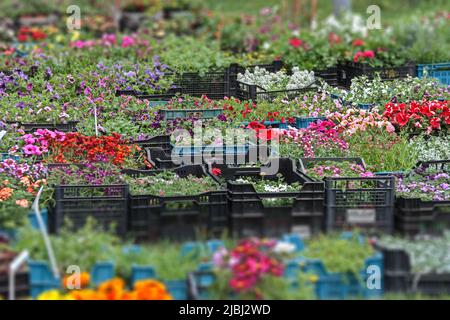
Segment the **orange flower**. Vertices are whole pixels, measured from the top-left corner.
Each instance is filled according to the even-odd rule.
[[[168,292],[167,292],[164,284],[156,280],[148,279],[150,280],[144,280],[136,282],[134,288],[136,292],[137,298],[139,300],[171,300],[172,298]]]
[[[19,199],[21,200],[16,200],[15,204],[16,203],[19,206],[24,208],[28,208],[29,207],[29,203],[28,200],[24,199]]]
[[[76,300],[103,300],[103,296],[96,291],[91,289],[84,289],[82,290],[74,290],[70,292],[69,293],[68,295],[72,298]]]
[[[4,201],[10,198],[13,192],[13,189],[9,188],[10,187],[6,187],[1,189],[0,190],[0,201]]]
[[[30,177],[26,176],[23,176],[20,180],[22,184],[23,184],[28,187],[31,184]]]
[[[119,300],[120,298],[123,294],[125,288],[125,284],[123,280],[119,278],[114,278],[112,279],[107,281],[99,285],[98,292],[103,295],[104,295],[106,300]]]
[[[86,272],[81,272],[79,276],[80,277],[79,280],[80,288],[84,288],[88,286],[90,282],[90,274]],[[67,288],[74,282],[76,283],[78,279],[74,278],[77,276],[75,275],[68,275],[63,278],[63,287],[66,288]]]

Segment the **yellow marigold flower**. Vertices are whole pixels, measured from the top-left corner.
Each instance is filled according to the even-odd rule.
[[[62,300],[63,298],[59,291],[57,290],[50,290],[40,294],[37,299],[38,300]]]

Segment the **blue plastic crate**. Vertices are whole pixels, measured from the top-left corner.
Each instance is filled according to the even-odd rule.
[[[325,121],[326,119],[326,117],[296,117],[296,127],[300,129],[301,128],[308,128],[311,123],[314,123],[320,120],[321,121]]]
[[[366,110],[370,110],[374,105],[375,104],[369,103],[357,103],[356,105],[359,109]]]
[[[297,234],[285,234],[284,236],[283,234],[282,240],[285,242],[291,243],[291,244],[295,245],[295,251],[299,252],[304,250],[305,246],[305,245],[301,237]]]
[[[161,100],[159,101],[149,101],[149,105],[152,107],[159,106],[161,106],[165,105],[169,102],[165,100]]]
[[[169,280],[164,282],[168,291],[171,295],[174,300],[187,300],[188,296],[188,287],[187,280]]]
[[[231,145],[227,146],[223,145],[213,146],[205,145],[207,146],[185,146],[173,145],[172,153],[181,156],[197,155],[205,153],[210,153],[233,154],[248,154],[249,145]]]
[[[56,289],[61,289],[62,279],[55,278],[48,263],[43,261],[34,261],[30,260],[28,263],[29,273],[29,280],[30,294],[32,298],[35,298],[45,291]],[[110,262],[100,262],[95,264],[91,272],[91,280],[93,284],[97,286],[101,283],[114,277],[114,265]]]
[[[426,69],[427,73],[427,76],[431,78],[435,78],[439,80],[442,84],[446,85],[450,85],[450,62],[445,62],[447,63],[427,64],[421,64],[417,65],[417,74],[418,78],[423,78],[424,76],[424,72]]]
[[[5,161],[3,160],[11,159],[17,161],[19,161],[21,158],[20,157],[16,155],[12,155],[8,153],[0,153],[0,161]]]
[[[30,294],[32,298],[36,298],[38,296],[42,293],[49,290],[61,288],[61,279],[55,278],[47,262],[39,261],[28,261],[29,275],[29,280]]]
[[[375,175],[378,176],[386,176],[393,175],[397,176],[398,175],[402,175],[406,173],[402,171],[383,171],[381,172],[376,172]]]
[[[350,274],[346,275],[339,273],[331,273],[327,272],[321,260],[307,260],[303,269],[306,273],[312,273],[317,275],[318,279],[315,285],[315,293],[318,299],[324,300],[337,299],[344,299],[360,297],[365,299],[370,298],[377,298],[382,296],[383,292],[383,258],[381,253],[377,253],[372,257],[367,259],[365,265],[364,269],[360,271],[360,279],[358,279],[353,275]],[[380,288],[375,289],[371,289],[366,286],[366,281],[368,277],[367,270],[368,266],[374,266],[379,268],[381,278],[380,281]]]
[[[192,118],[203,119],[212,119],[216,118],[222,114],[223,114],[223,109],[206,109],[178,110],[174,110],[162,109],[161,112],[165,120],[186,119]]]
[[[131,271],[131,282],[133,286],[137,282],[135,281],[150,279],[156,279],[156,272],[154,268],[150,266],[143,266],[133,265]]]
[[[91,271],[91,282],[96,286],[97,286],[103,282],[104,282],[113,278],[114,278],[115,274],[115,267],[113,263],[111,262],[97,262],[93,267]]]
[[[38,220],[36,215],[33,211],[28,214],[28,219],[33,229],[40,230]],[[47,209],[42,209],[40,212],[45,226],[47,227],[47,231],[48,229],[48,213]]]

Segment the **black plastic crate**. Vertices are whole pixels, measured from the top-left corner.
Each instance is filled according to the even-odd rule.
[[[338,67],[330,67],[325,69],[319,70],[315,70],[314,72],[317,77],[319,77],[325,81],[328,85],[333,86],[335,87],[339,85]]]
[[[26,298],[30,296],[29,279],[28,272],[24,271],[16,272],[15,279],[15,298],[18,299],[22,298]],[[0,299],[8,299],[9,295],[9,278],[8,274],[0,274]]]
[[[448,273],[439,274],[433,273],[417,275],[411,272],[410,258],[406,251],[399,249],[390,249],[379,246],[376,248],[383,253],[384,261],[384,288],[385,292],[406,293],[419,293],[430,296],[449,295],[450,293],[450,274]]]
[[[130,144],[136,144],[140,146],[142,148],[160,148],[165,151],[167,152],[171,150],[171,148],[170,135],[159,135],[161,136],[156,136],[143,140],[134,140],[130,141]]]
[[[261,100],[266,100],[271,101],[276,98],[283,97],[288,99],[292,99],[296,97],[300,96],[308,92],[317,90],[318,88],[315,86],[316,82],[312,83],[308,86],[303,88],[287,90],[268,91],[256,85],[252,85],[237,81],[236,82],[237,84],[235,90],[230,94],[233,96],[241,100],[252,100],[256,101]]]
[[[445,230],[450,229],[450,200],[446,201],[423,201],[420,199],[409,199],[401,197],[396,200],[395,225],[396,232],[402,235],[409,236],[415,236],[420,234],[435,235],[440,235]]]
[[[217,163],[226,163],[235,165],[239,163],[250,163],[251,157],[251,152],[257,152],[261,155],[268,150],[261,147],[259,150],[253,150],[258,147],[249,145],[247,149],[241,146],[234,148],[230,146],[230,150],[234,152],[226,153],[227,147],[218,147],[216,152],[214,148],[200,152],[193,152],[189,154],[175,154],[178,156],[174,158],[172,156],[172,150],[173,146],[172,145],[168,151],[162,148],[146,148],[148,162],[156,169],[171,169],[176,168],[182,165]]]
[[[194,96],[195,97],[200,97],[204,95],[211,99],[219,100],[224,98],[225,96],[229,96],[230,91],[229,86],[229,71],[228,68],[222,71],[210,71],[203,74],[192,72],[179,74],[175,75],[171,74],[166,74],[169,76],[173,76],[174,80],[171,88],[164,92],[155,94],[151,94],[140,92],[135,92],[130,94],[142,99],[153,100],[169,100],[178,94]]]
[[[395,179],[392,175],[385,177],[369,177],[359,178],[337,177],[328,177],[324,178],[325,184],[325,204],[326,226],[326,231],[343,230],[351,229],[355,227],[369,231],[391,233],[393,230],[393,220],[395,183]]]
[[[431,167],[433,169],[448,173],[450,173],[450,160],[433,160],[431,161],[427,161],[423,162],[423,161],[417,163],[416,168],[416,169],[421,167],[422,168],[426,169]]]
[[[39,129],[58,130],[56,131],[67,132],[73,132],[77,131],[76,126],[77,125],[79,121],[69,121],[66,123],[24,123],[11,121],[7,123],[16,123],[27,133],[31,133]]]
[[[441,235],[443,231],[450,228],[450,200],[444,201],[424,201],[418,198],[411,199],[411,198],[398,197],[396,200],[395,225],[396,231],[401,234],[407,236],[415,236],[419,234],[436,235]],[[416,169],[424,169],[431,168],[443,172],[450,173],[450,160],[436,160],[432,161],[420,162],[416,165]]]
[[[298,233],[305,237],[321,232],[323,228],[323,203],[324,189],[323,182],[314,182],[297,172],[293,160],[285,158],[280,158],[277,174],[264,175],[264,179],[276,179],[278,173],[283,176],[287,184],[298,182],[303,185],[300,191],[292,192],[282,192],[276,193],[272,192],[258,193],[252,184],[241,184],[230,181],[240,177],[262,177],[260,167],[230,167],[226,165],[213,164],[209,169],[220,168],[222,176],[227,182],[230,216],[231,214],[231,230],[234,237],[260,236],[277,237],[287,233]],[[291,199],[292,203],[281,206],[272,206],[264,204],[264,199]]]
[[[209,235],[216,236],[220,235],[229,228],[226,191],[212,191],[201,194],[189,196],[167,196],[145,195],[130,195],[129,208],[129,234],[135,238],[137,242],[148,241],[155,241],[163,239],[180,240],[194,240],[200,231]],[[192,165],[188,166],[182,166],[172,170],[181,178],[191,175],[198,177],[203,177],[208,175],[203,166],[199,165]],[[161,170],[129,170],[126,173],[136,177],[154,175],[163,171]],[[182,208],[179,207],[180,204],[186,204]]]
[[[338,66],[339,85],[347,87],[350,87],[353,78],[358,77],[364,75],[371,79],[375,76],[378,72],[382,80],[390,80],[406,78],[409,75],[415,78],[416,72],[416,66],[413,62],[404,66],[394,67],[371,67],[368,65],[363,63],[347,62]]]
[[[90,185],[56,185],[54,188],[54,194],[55,206],[49,208],[49,228],[51,232],[58,233],[63,225],[66,218],[70,219],[75,230],[84,227],[88,217],[93,217],[105,230],[109,230],[111,223],[115,225],[117,234],[121,236],[125,236],[127,229],[128,201],[128,185],[100,185],[96,186]]]
[[[8,299],[9,295],[9,266],[16,256],[16,254],[10,251],[2,250],[0,253],[0,299]],[[23,268],[15,274],[15,298],[25,298],[29,296],[28,273]]]

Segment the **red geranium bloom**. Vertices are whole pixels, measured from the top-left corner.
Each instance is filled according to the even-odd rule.
[[[396,116],[396,121],[399,125],[401,127],[405,126],[408,123],[409,119],[406,115],[407,114],[402,113],[398,113]]]
[[[356,39],[352,42],[352,46],[363,46],[365,44],[363,40],[361,39]]]
[[[254,121],[250,122],[247,126],[247,128],[257,130],[261,129],[265,129],[265,126],[262,124],[256,121]]]
[[[374,58],[375,56],[374,52],[371,50],[365,50],[362,55],[363,55],[364,58]]]
[[[297,48],[301,47],[303,45],[303,41],[300,39],[297,38],[293,38],[289,40],[289,43],[292,47]]]
[[[439,129],[440,127],[440,119],[435,117],[434,117],[430,119],[430,123],[432,128],[435,129]]]
[[[214,176],[219,176],[223,173],[221,173],[221,169],[219,168],[212,168],[212,169],[211,171]]]
[[[27,41],[28,36],[25,34],[19,34],[17,38],[19,42],[23,42]]]

